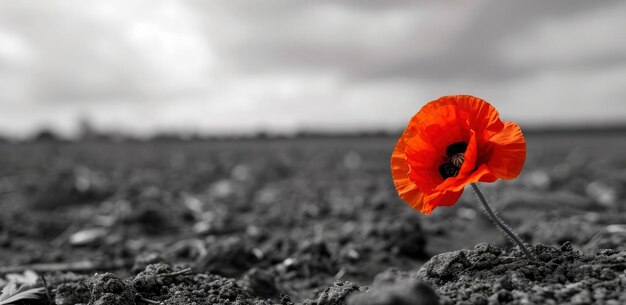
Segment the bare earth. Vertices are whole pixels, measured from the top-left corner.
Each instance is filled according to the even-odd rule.
[[[389,157],[396,140],[391,138],[351,138],[213,142],[181,142],[111,143],[107,142],[0,144],[0,287],[30,269],[45,275],[51,299],[60,304],[267,304],[626,304],[626,135],[590,135],[528,136],[528,161],[520,179],[481,186],[502,217],[532,246],[540,261],[530,262],[502,236],[478,208],[469,189],[454,207],[436,209],[434,214],[425,217],[398,200],[389,173]],[[27,304],[48,304],[45,298]]]

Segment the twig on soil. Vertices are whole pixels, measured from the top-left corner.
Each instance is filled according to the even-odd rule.
[[[42,274],[39,274],[39,276],[42,281],[46,294],[48,300],[48,304],[52,304],[52,300],[49,289],[47,283],[46,279],[45,278]]]
[[[346,271],[345,267],[343,267],[335,274],[334,278],[338,280],[342,278],[346,273]]]
[[[157,276],[162,277],[171,277],[181,275],[187,275],[192,273],[192,269],[190,268],[186,268],[181,270],[169,273],[159,274],[157,274]]]
[[[140,296],[137,298],[142,301],[147,303],[154,304],[163,304],[162,302],[151,300]]]

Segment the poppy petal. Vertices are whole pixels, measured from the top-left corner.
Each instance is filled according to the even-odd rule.
[[[412,149],[418,151],[427,148],[433,149],[440,155],[444,155],[446,147],[451,143],[466,141],[469,137],[469,129],[458,122],[465,122],[467,114],[462,111],[455,102],[442,98],[425,105],[409,122],[409,127],[415,128],[415,137],[407,141],[407,145]]]
[[[517,177],[520,173],[524,164],[526,156],[526,142],[520,128],[516,123],[510,122],[506,122],[503,129],[488,140],[492,146],[492,152],[490,157],[486,164],[493,175],[498,178],[509,180]]]
[[[409,177],[409,168],[404,150],[406,146],[404,142],[404,135],[398,141],[391,157],[391,166],[392,176],[396,190],[401,198],[411,206],[421,211],[423,204],[423,195],[416,185]],[[410,133],[407,129],[405,134]]]
[[[488,138],[499,132],[504,126],[495,107],[484,100],[473,96],[463,95],[452,96],[458,101],[459,107],[463,109],[466,114],[466,118],[468,126],[471,129],[476,133],[479,138]]]
[[[408,178],[423,191],[427,193],[443,181],[443,179],[438,171],[438,167],[441,161],[438,154],[433,150],[429,150],[413,151],[411,148],[407,147],[405,152],[407,160],[406,162],[409,168]]]
[[[428,216],[437,206],[451,206],[455,204],[463,193],[463,189],[459,191],[446,191],[439,193],[434,193],[430,195],[424,196],[424,203],[423,207],[420,211]]]

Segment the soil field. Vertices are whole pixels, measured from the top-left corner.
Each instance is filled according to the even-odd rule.
[[[626,134],[572,135],[528,135],[528,158],[520,178],[481,186],[497,211],[533,248],[540,261],[527,263],[481,212],[468,189],[456,206],[439,208],[427,217],[405,205],[395,194],[389,170],[389,158],[395,142],[394,138],[340,138],[203,142],[160,142],[0,143],[0,287],[12,282],[25,283],[39,280],[31,271],[46,275],[49,297],[57,304],[319,304],[514,304],[573,303],[620,304],[626,302],[626,261]],[[30,303],[48,304],[46,297]]]

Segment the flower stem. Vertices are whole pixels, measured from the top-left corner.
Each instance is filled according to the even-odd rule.
[[[503,231],[507,237],[517,244],[527,257],[529,259],[534,260],[538,260],[523,243],[517,234],[513,232],[511,228],[507,225],[499,218],[491,207],[488,203],[486,199],[476,184],[477,183],[471,183],[472,188],[478,198],[484,209],[488,215],[497,227]]]

